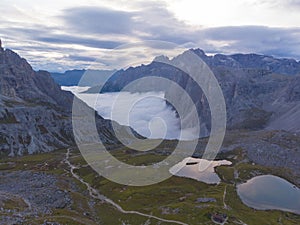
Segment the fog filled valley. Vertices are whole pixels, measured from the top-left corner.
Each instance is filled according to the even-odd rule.
[[[27,61],[11,50],[0,47],[0,54],[0,181],[0,224],[191,224],[300,224],[299,163],[300,156],[299,111],[299,85],[300,63],[294,60],[277,59],[269,56],[254,55],[208,56],[201,50],[192,50],[193,55],[202,58],[214,73],[221,88],[226,106],[227,129],[221,145],[213,158],[207,152],[211,136],[217,136],[210,121],[212,113],[203,92],[195,89],[195,85],[183,71],[171,66],[176,61],[190,63],[188,50],[173,59],[159,58],[151,63],[113,72],[106,82],[97,88],[98,83],[88,86],[65,86],[62,80],[57,84],[47,71],[34,71]],[[192,112],[187,100],[168,83],[145,83],[153,92],[135,84],[133,91],[120,91],[129,83],[140,77],[154,76],[166,78],[181,85],[191,98],[197,113],[197,117],[191,117]],[[199,116],[199,129],[194,126]],[[167,97],[172,103],[168,104]]]
[[[180,130],[180,121],[177,117],[176,112],[166,104],[163,92],[151,92],[137,93],[123,92],[99,94],[87,93],[80,93],[88,90],[89,87],[85,87],[71,86],[72,87],[63,86],[62,89],[65,90],[70,91],[98,112],[99,115],[106,119],[114,120],[120,124],[130,126],[143,136],[152,139],[173,139],[192,140],[198,137],[191,131],[187,130]],[[130,111],[128,118],[124,112]],[[114,104],[118,104],[118,107],[114,107]]]
[[[74,1],[0,0],[0,225],[256,225],[300,225],[300,12],[300,0],[225,0],[196,1],[188,0]]]

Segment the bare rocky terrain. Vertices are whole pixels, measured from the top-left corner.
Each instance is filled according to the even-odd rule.
[[[47,215],[51,214],[53,209],[69,208],[72,200],[66,189],[61,189],[58,185],[60,178],[57,176],[47,174],[42,172],[24,171],[17,171],[15,172],[1,172],[0,175],[2,181],[0,185],[1,201],[2,203],[8,200],[15,199],[25,203],[23,210],[16,209],[5,209],[0,206],[1,213],[7,213],[8,215],[2,217],[0,224],[11,224],[15,219],[14,223],[19,224],[24,223],[24,218],[29,216],[33,217],[42,214]],[[69,186],[76,192],[76,185],[71,183]]]

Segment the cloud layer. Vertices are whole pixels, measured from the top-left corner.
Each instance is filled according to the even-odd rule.
[[[81,94],[79,93],[88,89],[84,87],[63,87],[64,90],[71,91],[84,101],[91,107],[95,109],[102,117],[116,121],[122,125],[126,125],[130,126],[143,136],[150,138],[177,139],[180,137],[184,140],[196,138],[192,130],[183,130],[181,136],[180,131],[180,122],[175,113],[171,108],[167,106],[163,97],[164,93],[153,92],[143,93],[132,93],[126,92],[99,94]]]
[[[124,64],[118,62],[126,59],[116,58],[110,51],[121,45],[152,40],[171,42],[186,48],[199,47],[210,53],[235,53],[239,52],[246,53],[252,52],[271,55],[279,57],[291,57],[300,60],[300,27],[273,27],[253,25],[239,26],[206,27],[191,25],[178,19],[173,12],[169,11],[166,4],[161,2],[150,3],[144,2],[135,2],[131,10],[119,9],[101,6],[82,6],[62,8],[57,14],[48,16],[49,22],[37,20],[27,13],[15,7],[11,7],[6,10],[11,14],[6,13],[1,9],[0,37],[4,39],[5,47],[16,49],[24,57],[28,58],[33,65],[35,69],[44,69],[52,71],[60,71],[68,69],[83,68],[96,64],[101,68],[118,68]],[[264,0],[263,3],[270,7],[274,7],[284,10],[294,10],[299,8],[299,2],[294,0],[285,1],[271,0]],[[127,61],[152,57],[151,50],[144,51],[137,50],[127,56]],[[160,46],[161,54],[164,54],[164,46]],[[251,0],[251,4],[256,4],[256,0]],[[98,63],[93,62],[98,58]]]

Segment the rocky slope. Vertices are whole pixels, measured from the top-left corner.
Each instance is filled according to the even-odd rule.
[[[209,56],[199,49],[192,50],[192,52],[203,60],[209,67],[216,77],[223,92],[227,109],[227,129],[281,129],[294,132],[300,132],[300,122],[296,119],[300,113],[300,88],[299,84],[300,76],[300,63],[292,59],[278,59],[268,56],[253,54],[244,54],[226,55],[218,54],[213,56]],[[112,77],[102,88],[102,92],[110,92],[122,90],[123,87],[140,78],[152,76],[157,77],[163,77],[175,82],[185,89],[187,93],[191,96],[199,112],[201,123],[201,131],[200,136],[205,136],[209,134],[210,128],[210,110],[205,96],[202,91],[197,88],[195,83],[186,73],[168,64],[184,62],[187,61],[187,52],[185,52],[171,60],[163,56],[158,57],[150,64],[118,71]],[[189,117],[190,109],[185,104],[184,99],[172,92],[172,85],[161,83],[150,82],[145,85],[135,85],[133,91],[165,91],[166,98],[181,104],[184,117]],[[186,118],[185,128],[193,127],[194,121]]]
[[[35,72],[25,59],[22,58],[12,51],[8,49],[3,49],[0,45],[0,155],[9,155],[11,156],[51,151],[55,149],[68,147],[67,146],[74,145],[74,137],[72,129],[72,105],[74,96],[69,92],[62,91],[58,85],[53,80],[48,72],[44,71]],[[111,121],[105,120],[101,117],[95,114],[100,139],[106,143],[118,143],[111,128]],[[92,110],[84,103],[78,100],[84,110]],[[119,126],[121,130],[124,127]]]
[[[295,132],[300,132],[300,121],[295,118],[300,114],[299,108],[300,87],[299,85],[300,63],[294,60],[282,59],[275,59],[271,57],[251,54],[249,55],[235,55],[231,56],[217,55],[213,57],[206,56],[201,50],[198,49],[193,51],[206,62],[216,77],[223,92],[226,104],[227,112],[227,125],[228,129],[260,129],[264,128],[268,129],[285,130]],[[190,78],[183,77],[180,81],[181,84],[186,83],[184,87],[187,92],[195,99],[196,105],[199,110],[200,118],[205,123],[203,127],[207,128],[207,133],[202,133],[202,135],[207,135],[210,128],[209,117],[210,113],[208,104],[204,95],[202,92],[195,93],[195,85]],[[186,52],[171,60],[177,62],[186,62]],[[168,89],[166,93],[167,98],[179,101],[182,101]],[[192,120],[187,126],[192,126],[193,122]],[[186,116],[188,116],[188,110],[186,110]],[[183,108],[185,104],[181,104]]]

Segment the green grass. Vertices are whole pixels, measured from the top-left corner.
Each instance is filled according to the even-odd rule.
[[[134,210],[158,216],[167,219],[182,221],[192,225],[195,224],[212,224],[209,215],[213,213],[226,213],[229,217],[228,224],[234,224],[242,221],[250,225],[278,224],[279,219],[282,224],[290,225],[295,224],[300,224],[300,216],[295,214],[277,211],[261,211],[252,209],[243,204],[237,195],[235,185],[236,183],[243,182],[250,178],[256,174],[271,174],[280,175],[284,178],[289,179],[288,172],[283,170],[279,171],[270,168],[249,163],[239,163],[245,156],[242,149],[237,149],[232,152],[218,156],[219,159],[228,157],[234,163],[230,166],[221,166],[216,169],[217,174],[221,177],[222,181],[219,185],[209,185],[192,179],[177,177],[174,176],[160,183],[148,186],[140,187],[127,186],[114,183],[100,176],[89,167],[78,151],[72,151],[70,161],[77,166],[84,165],[86,166],[74,171],[101,193],[108,197],[121,206],[126,210]],[[143,224],[149,219],[141,216],[121,213],[110,205],[91,198],[86,190],[86,186],[75,179],[67,172],[68,168],[62,161],[65,156],[66,150],[62,149],[54,152],[14,158],[6,158],[0,160],[0,171],[9,171],[26,170],[39,171],[59,175],[59,180],[57,184],[61,189],[68,190],[72,200],[72,205],[68,208],[53,210],[52,215],[41,215],[37,218],[32,217],[28,218],[31,224],[41,224],[45,220],[58,222],[62,224],[121,224],[122,221],[134,225]],[[131,164],[137,165],[148,164],[161,160],[164,156],[156,153],[144,154],[130,154],[122,148],[118,150],[114,150],[114,154],[119,158]],[[9,201],[5,207],[22,209],[22,202],[14,201]],[[197,203],[195,199],[204,197],[211,198],[215,198],[217,202],[207,203]],[[227,191],[225,199],[225,203],[229,206],[229,209],[225,209],[223,203],[223,197],[225,186]],[[78,191],[75,191],[70,188],[70,181],[76,184]],[[239,171],[239,179],[235,180],[234,175],[234,170]],[[164,209],[169,209],[170,214],[163,214]],[[151,224],[157,224],[158,221],[151,219]]]
[[[216,172],[222,180],[223,182],[230,183],[234,183],[235,178],[234,177],[234,169],[233,167],[225,166],[220,166],[216,168],[215,169]]]

